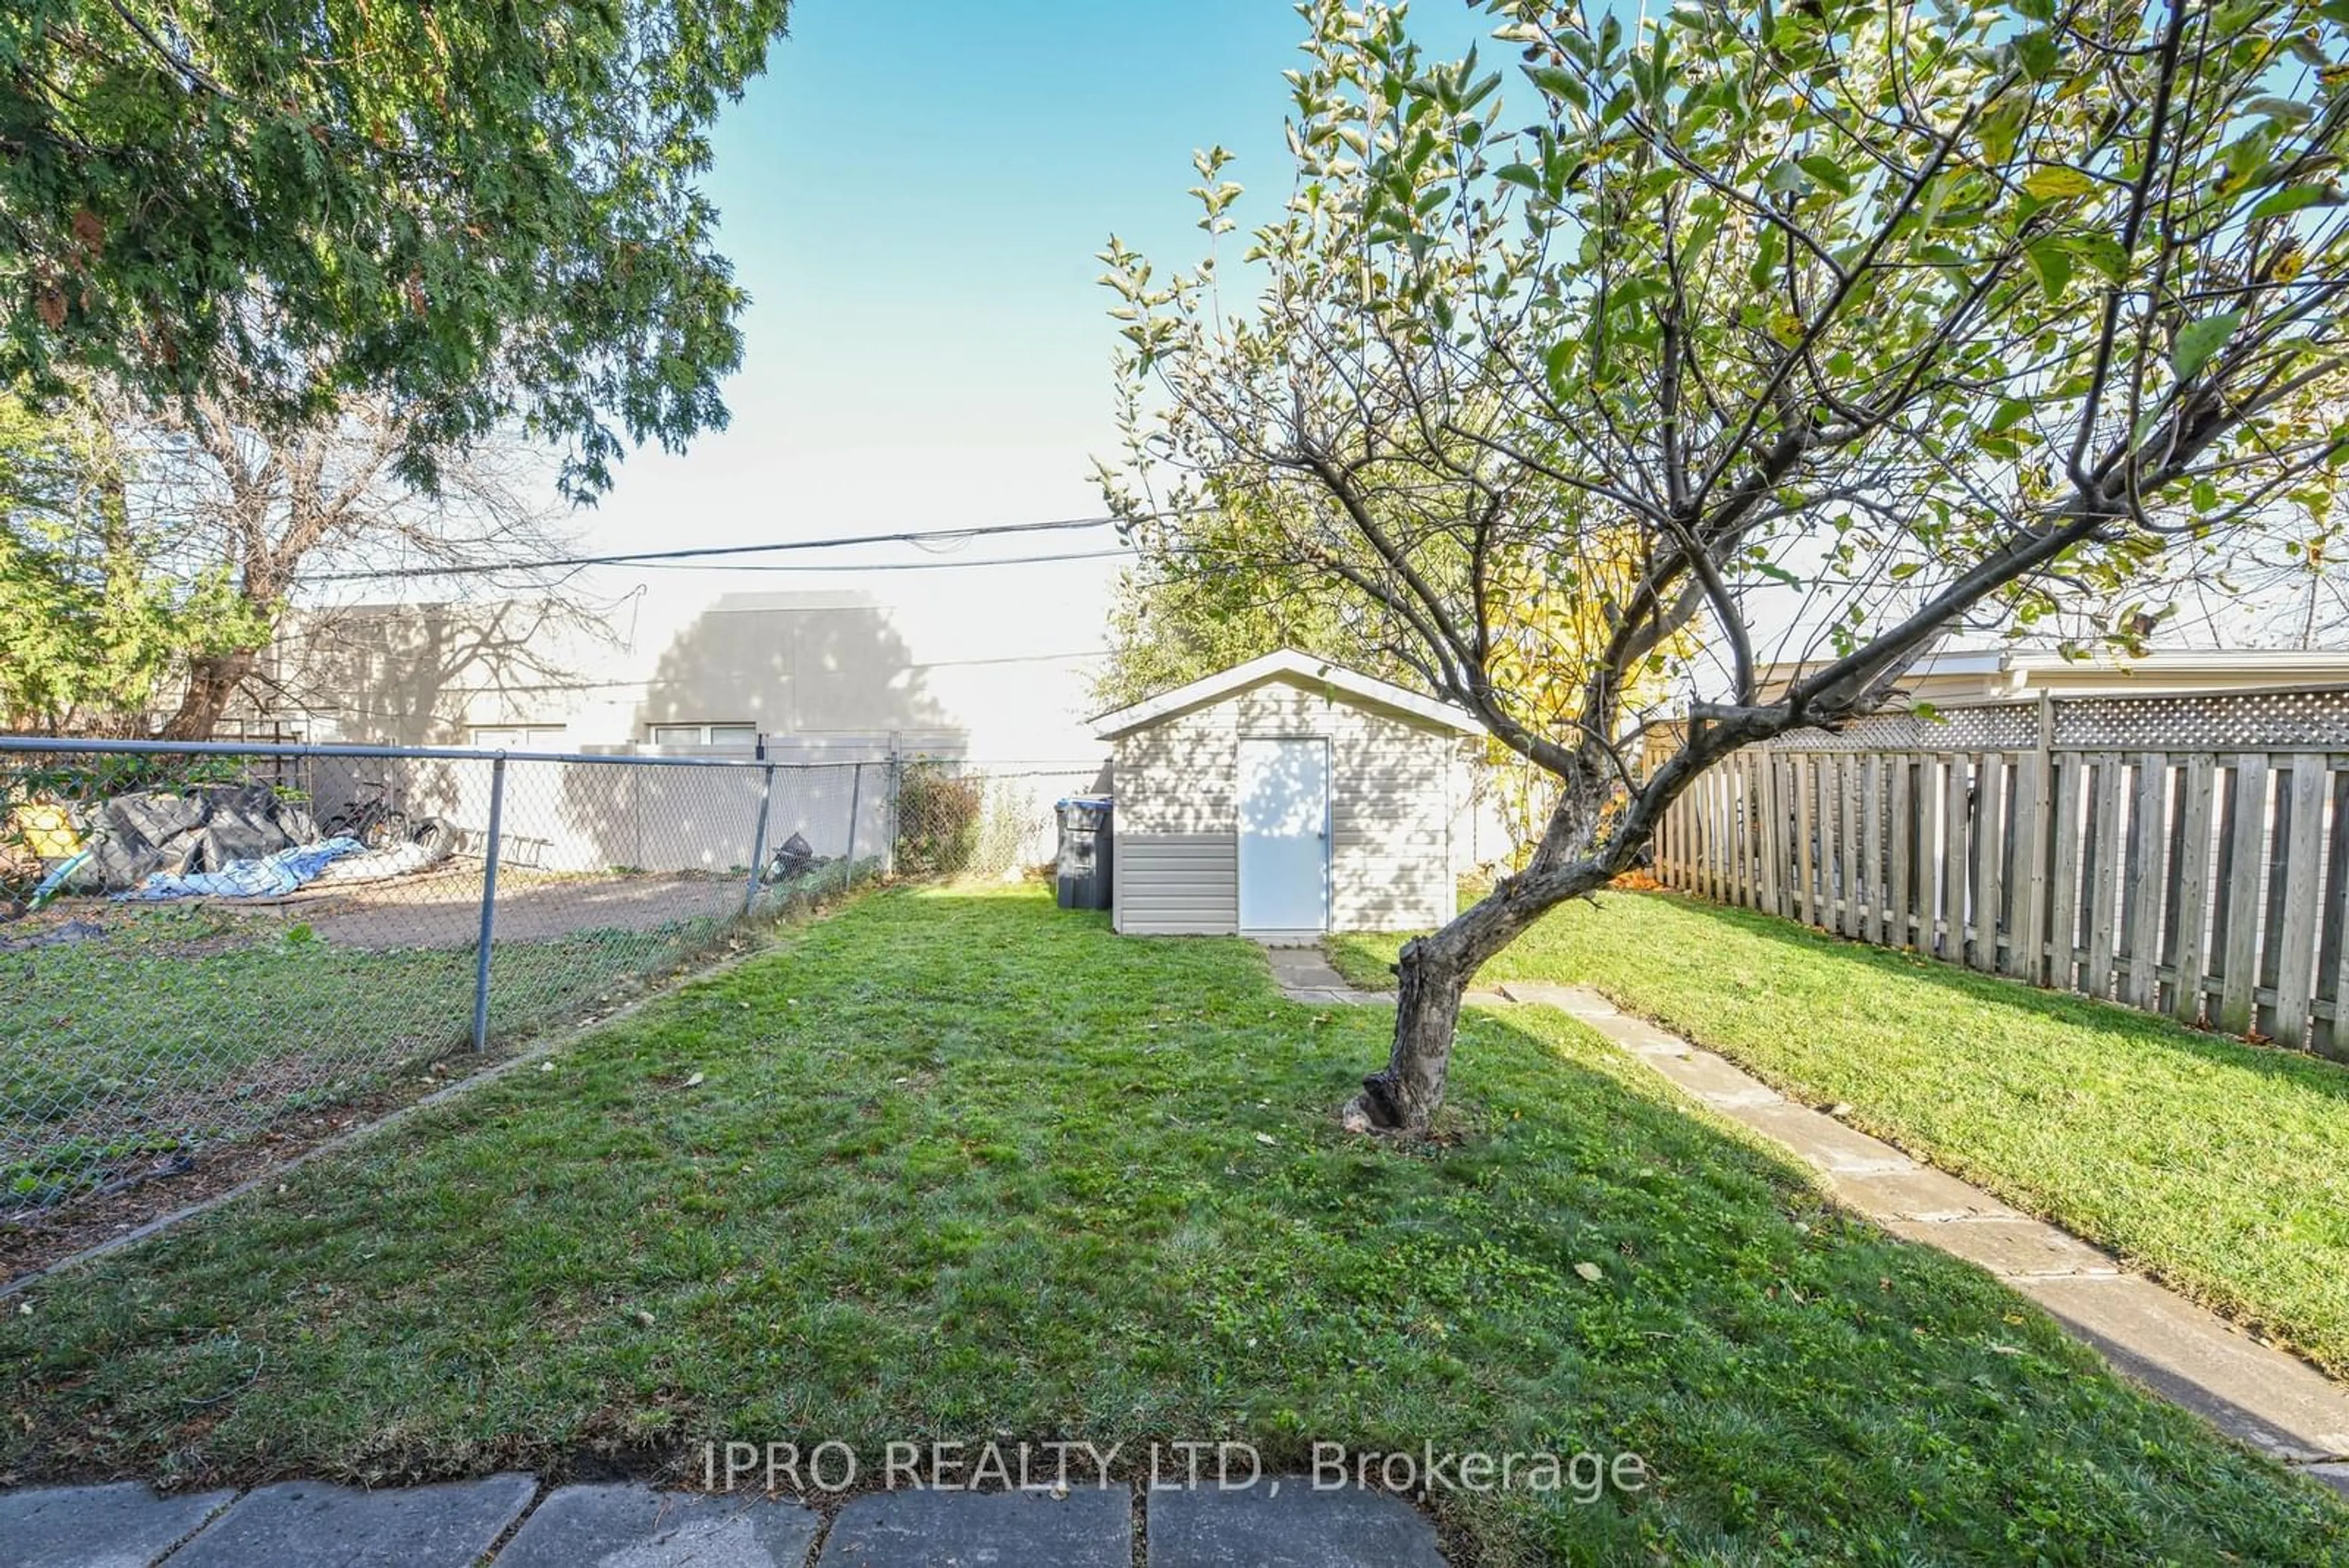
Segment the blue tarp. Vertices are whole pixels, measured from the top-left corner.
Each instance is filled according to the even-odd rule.
[[[362,852],[363,846],[357,839],[342,836],[306,845],[293,846],[262,858],[234,860],[219,871],[176,876],[163,873],[151,874],[134,889],[112,895],[116,900],[160,900],[196,897],[269,897],[292,893],[314,878],[333,860]]]

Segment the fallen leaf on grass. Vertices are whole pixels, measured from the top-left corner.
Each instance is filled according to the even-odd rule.
[[[1603,1277],[1603,1272],[1598,1264],[1588,1262],[1580,1262],[1574,1264],[1574,1272],[1587,1282],[1599,1282]]]

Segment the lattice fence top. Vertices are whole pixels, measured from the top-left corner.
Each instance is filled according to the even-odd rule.
[[[2349,689],[2310,690],[2207,694],[2168,698],[2093,697],[2063,700],[2054,703],[2054,744],[2064,747],[2113,746],[2150,750],[2207,750],[2240,748],[2349,747]]]
[[[2320,748],[2349,750],[2349,688],[2302,689],[2139,696],[2105,695],[2053,698],[2048,702],[2054,748],[2173,752]],[[1810,729],[1793,732],[1769,743],[1771,749],[1792,751],[1971,751],[2031,749],[2040,743],[2040,701],[2025,701],[1941,708],[1930,717],[1905,711],[1879,714],[1854,722],[1836,732]]]
[[[1791,732],[1768,743],[1772,749],[1795,751],[1956,751],[2027,749],[2036,743],[2039,723],[2036,703],[2006,704],[1943,708],[1930,717],[1908,712],[1884,713],[1855,721],[1837,731],[1806,729]]]

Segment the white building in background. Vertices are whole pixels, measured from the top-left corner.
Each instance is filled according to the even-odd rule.
[[[1945,705],[2052,697],[2178,695],[2349,683],[2349,651],[2260,649],[2156,649],[2137,657],[2067,658],[2053,650],[1997,648],[1946,649],[1921,658],[1899,681],[1899,701]],[[1789,682],[1829,664],[1829,659],[1764,664],[1757,676],[1764,700],[1783,692]]]
[[[806,761],[904,754],[961,758],[976,763],[1072,767],[1098,762],[1106,750],[1084,727],[1099,636],[1090,626],[1052,639],[1051,626],[1015,616],[949,618],[904,615],[864,592],[726,593],[673,613],[666,626],[647,627],[636,596],[605,616],[524,601],[358,606],[297,616],[275,649],[267,715],[312,741],[573,752],[649,751],[752,754]]]

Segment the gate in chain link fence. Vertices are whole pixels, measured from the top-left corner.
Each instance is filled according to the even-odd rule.
[[[986,770],[909,758],[792,764],[750,759],[536,754],[346,746],[210,746],[0,738],[0,897],[16,917],[0,924],[0,1218],[186,1166],[203,1147],[369,1096],[449,1058],[512,1044],[554,1024],[597,1015],[647,982],[717,954],[741,926],[877,877],[1009,876],[1050,857],[1052,800],[1090,784],[1089,772]]]

